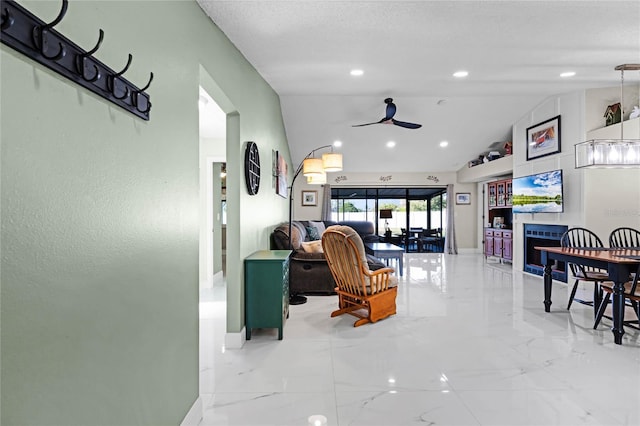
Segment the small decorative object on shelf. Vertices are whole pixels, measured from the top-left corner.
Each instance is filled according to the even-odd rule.
[[[505,154],[505,156],[512,155],[512,141],[507,141],[504,146]]]
[[[616,104],[609,105],[606,110],[604,115],[606,122],[605,126],[607,126],[621,122],[621,103],[614,103]]]
[[[632,111],[630,114],[629,119],[632,119],[640,117],[640,107],[638,106],[634,106]]]

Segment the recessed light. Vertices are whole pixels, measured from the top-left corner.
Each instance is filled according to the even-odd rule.
[[[560,74],[560,77],[564,78],[576,76],[576,72],[570,71],[568,72],[564,72]]]
[[[469,73],[467,71],[461,70],[454,73],[453,74],[454,77],[460,78],[467,77]]]
[[[393,141],[388,141],[386,144],[386,145],[388,148],[392,148],[395,147],[396,143]]]
[[[441,141],[439,145],[441,146],[439,147],[444,147],[448,146],[449,142],[448,144],[448,141]]]
[[[362,76],[364,73],[364,71],[360,69],[354,69],[350,71],[350,75],[353,76]]]
[[[333,146],[337,147],[341,147],[342,146],[342,142],[339,140],[337,140],[333,142]]]

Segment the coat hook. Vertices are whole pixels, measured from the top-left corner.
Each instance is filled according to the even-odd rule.
[[[63,19],[66,14],[68,5],[68,0],[62,0],[62,6],[61,10],[56,18],[50,23],[41,27],[41,29],[47,29],[47,30],[52,28],[56,25]]]
[[[113,96],[117,99],[123,99],[127,97],[130,93],[129,88],[125,86],[125,93],[121,96],[116,95],[116,89],[115,80],[127,71],[132,61],[132,55],[128,53],[128,60],[126,65],[123,70],[108,77],[107,81],[107,85]]]
[[[153,72],[150,72],[150,78],[148,82],[143,88],[138,91],[138,93],[143,92],[147,89],[148,89],[150,85],[153,80],[154,74],[153,76]]]
[[[101,28],[99,31],[99,39],[95,47],[89,51],[83,54],[76,57],[76,66],[78,71],[81,75],[83,79],[89,82],[93,82],[97,80],[101,77],[98,67],[94,64],[92,64],[94,68],[95,72],[93,77],[89,77],[86,75],[85,68],[86,59],[95,53],[99,48],[103,40],[104,34],[103,30]]]
[[[57,17],[51,22],[43,26],[33,28],[32,36],[34,43],[40,50],[42,56],[48,59],[56,61],[65,56],[66,52],[61,42],[58,42],[59,50],[56,55],[46,55],[47,45],[45,38],[45,34],[62,20],[66,14],[68,4],[68,0],[62,0],[62,7]]]
[[[2,15],[2,23],[0,29],[5,30],[12,26],[14,22],[14,18],[12,16],[10,12],[7,8],[4,8],[4,15]]]
[[[113,74],[113,77],[118,77],[125,73],[128,69],[132,61],[132,55],[130,54],[128,54],[128,60],[126,65],[123,70],[117,73]]]
[[[149,101],[147,97],[147,107],[144,111],[139,108],[139,98],[142,92],[144,92],[150,85],[154,76],[152,71],[150,74],[150,78],[147,84],[141,89],[132,93],[132,102],[138,111],[144,114],[148,113],[150,111],[151,105],[150,101]]]

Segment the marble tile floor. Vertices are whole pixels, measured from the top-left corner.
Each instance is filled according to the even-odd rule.
[[[202,425],[242,425],[307,426],[309,415],[324,414],[328,426],[475,425],[640,425],[640,331],[628,327],[621,346],[614,344],[610,320],[604,319],[597,330],[593,330],[593,309],[575,302],[570,311],[566,311],[567,285],[554,282],[552,313],[544,313],[542,278],[512,271],[510,266],[488,263],[482,255],[406,254],[397,301],[397,315],[376,323],[354,328],[352,315],[329,318],[337,303],[337,296],[309,296],[307,304],[292,306],[282,342],[277,340],[277,329],[255,330],[242,349],[224,350],[225,294],[224,284],[201,292],[201,393],[205,409]],[[580,288],[587,296],[592,287]]]

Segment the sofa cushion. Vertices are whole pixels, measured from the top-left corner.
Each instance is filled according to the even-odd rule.
[[[309,253],[323,253],[323,250],[320,239],[315,241],[303,242],[302,241],[301,245],[304,252]]]
[[[289,249],[289,222],[284,222],[277,226],[272,233],[273,248],[281,250]],[[292,250],[300,250],[301,248],[300,242],[307,240],[307,232],[305,228],[301,223],[295,221],[291,223],[292,242],[291,240]]]
[[[308,253],[301,249],[293,252],[291,258],[295,260],[306,261],[322,262],[326,264],[326,260],[325,256],[323,252],[315,253]]]
[[[326,228],[324,223],[323,222],[313,221],[309,221],[310,226],[312,226],[316,228],[318,232],[319,238],[320,238],[322,234],[325,230]]]
[[[313,226],[306,226],[307,234],[310,241],[315,241],[320,239],[320,235],[317,228]]]

